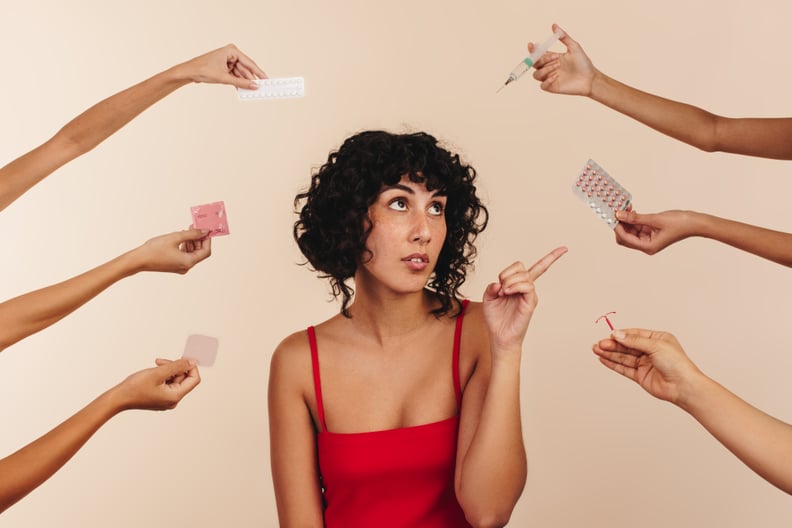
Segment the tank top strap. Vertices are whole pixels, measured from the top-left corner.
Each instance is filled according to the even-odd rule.
[[[462,300],[462,304],[460,314],[457,316],[454,337],[452,362],[453,380],[458,409],[461,411],[462,394],[461,387],[459,367],[459,360],[461,340],[461,334],[464,316],[470,300]]]
[[[327,428],[324,413],[321,386],[317,344],[314,326],[309,326],[307,330],[310,344],[312,365],[317,411],[321,429],[321,432],[326,432]]]

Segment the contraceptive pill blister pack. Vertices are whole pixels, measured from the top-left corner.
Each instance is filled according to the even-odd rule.
[[[237,88],[238,95],[241,100],[264,100],[294,98],[299,98],[304,97],[305,93],[304,80],[302,77],[292,77],[288,78],[273,78],[254,80],[258,86],[256,90],[251,89]]]
[[[616,211],[625,209],[631,204],[631,194],[605,171],[602,167],[590,158],[581,171],[573,187],[573,192],[578,196],[601,218],[613,229],[618,222],[615,216]]]

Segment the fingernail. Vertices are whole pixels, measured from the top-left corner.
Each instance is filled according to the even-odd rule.
[[[626,335],[623,331],[619,330],[615,330],[617,331],[612,332],[612,336],[616,339],[619,340],[623,340],[626,336]]]
[[[192,368],[198,365],[196,361],[192,359],[188,359],[188,363],[191,368]]]

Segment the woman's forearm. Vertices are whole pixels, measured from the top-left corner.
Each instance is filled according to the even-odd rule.
[[[88,440],[99,428],[122,409],[114,396],[111,389],[51,431],[35,441],[0,461],[0,514],[44,482],[66,463]]]

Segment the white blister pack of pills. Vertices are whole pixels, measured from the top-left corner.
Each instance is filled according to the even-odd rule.
[[[242,100],[262,100],[275,99],[298,98],[305,97],[304,79],[301,77],[291,77],[289,78],[272,78],[255,80],[258,86],[256,90],[250,89],[237,88],[239,98]]]
[[[605,171],[602,167],[590,158],[581,171],[573,186],[574,193],[578,196],[602,219],[613,229],[618,222],[615,216],[616,211],[625,209],[631,204],[631,194]]]

